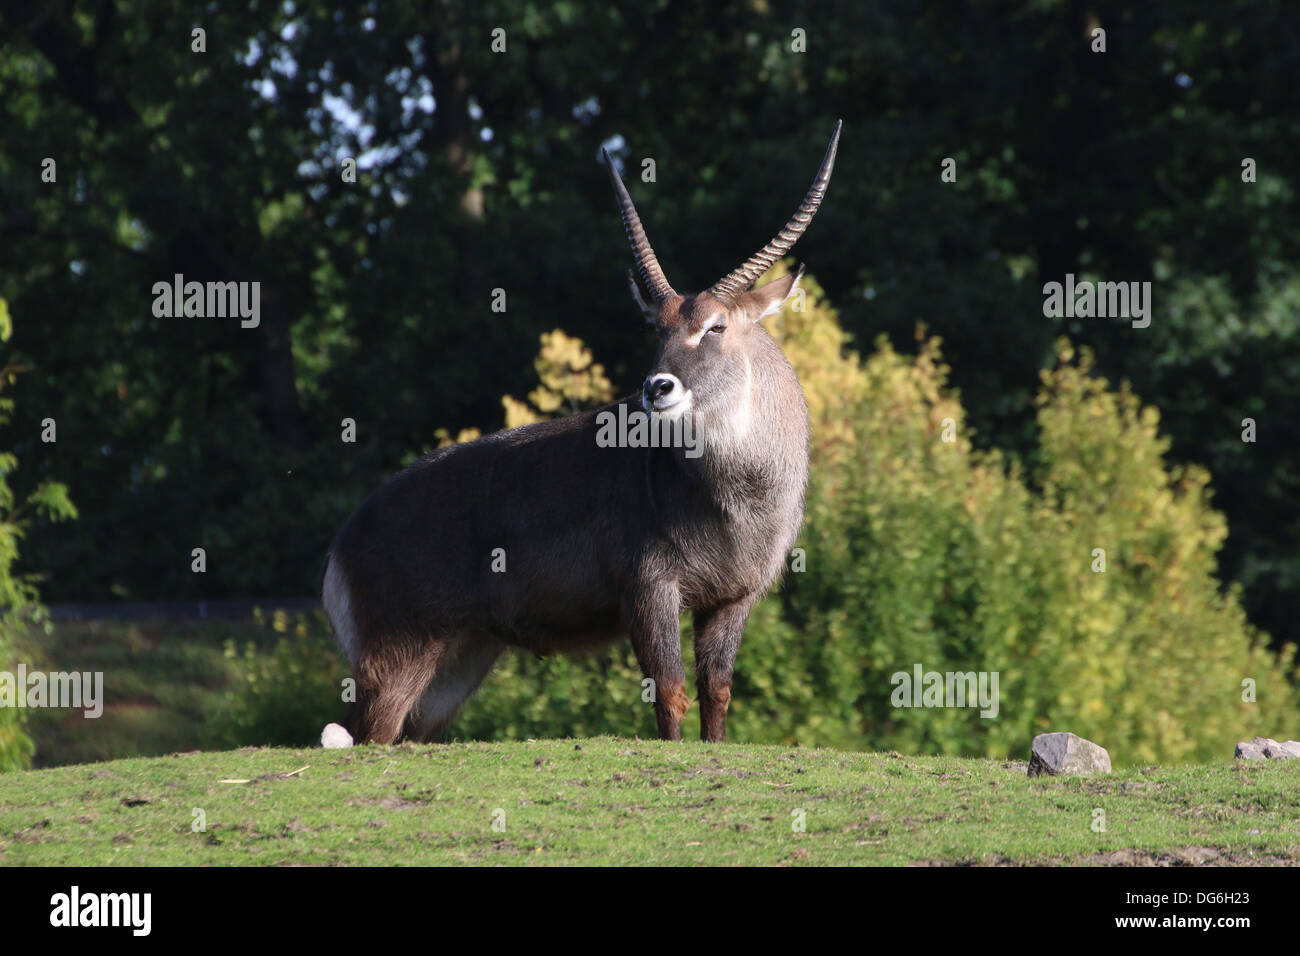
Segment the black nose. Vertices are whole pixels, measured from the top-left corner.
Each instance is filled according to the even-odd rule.
[[[644,388],[644,392],[647,399],[651,400],[668,395],[673,391],[676,385],[675,381],[671,378],[665,377],[657,377],[646,381]]]

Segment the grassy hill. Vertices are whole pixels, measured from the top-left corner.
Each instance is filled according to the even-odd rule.
[[[729,865],[1082,863],[1087,864],[1300,864],[1300,761],[1130,770],[1102,778],[1026,779],[1023,763],[743,745],[674,744],[603,737],[590,739],[359,748],[345,751],[258,749],[121,760],[0,775],[0,865],[569,864]],[[1094,832],[1097,809],[1105,812],[1105,832]],[[194,831],[200,810],[207,830]]]

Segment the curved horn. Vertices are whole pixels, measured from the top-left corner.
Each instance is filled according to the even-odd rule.
[[[833,169],[842,123],[841,119],[837,124],[818,173],[803,201],[785,227],[766,246],[737,269],[713,285],[708,291],[713,296],[730,303],[739,295],[750,288],[773,264],[790,250],[807,228],[824,198]]]
[[[657,304],[677,295],[665,277],[647,237],[631,198],[607,151],[602,148],[602,154],[613,184],[628,239],[635,255],[639,271],[646,287]]]

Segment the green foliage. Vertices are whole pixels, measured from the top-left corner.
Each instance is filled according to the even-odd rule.
[[[267,745],[276,746],[305,746],[317,741],[323,725],[340,719],[344,711],[341,688],[347,672],[336,651],[321,614],[290,614],[276,609],[267,623],[280,637],[268,648],[251,639],[240,648],[234,640],[225,641],[225,655],[236,670],[235,686],[227,692],[223,710],[217,716],[217,738],[227,746]],[[258,624],[265,623],[259,611]]]
[[[1175,459],[1198,461],[1214,475],[1215,503],[1229,519],[1231,530],[1221,555],[1222,578],[1240,583],[1252,620],[1279,638],[1295,639],[1294,595],[1300,584],[1300,564],[1295,557],[1300,538],[1300,470],[1297,466],[1293,423],[1300,421],[1300,393],[1293,375],[1300,356],[1300,278],[1282,269],[1273,269],[1254,292],[1240,293],[1226,275],[1177,278],[1164,296],[1164,320],[1150,327],[1152,360],[1130,364],[1135,389],[1158,404]],[[1255,440],[1242,440],[1246,419],[1255,423]]]
[[[947,393],[936,341],[930,340],[915,359],[900,356],[883,342],[864,367],[870,385],[852,407],[858,436],[852,452],[838,467],[840,483],[831,495],[823,473],[809,498],[808,569],[782,598],[783,640],[794,641],[795,670],[812,676],[812,686],[759,698],[763,715],[822,713],[823,724],[795,730],[796,739],[925,752],[993,755],[1024,753],[1033,734],[1063,728],[1105,743],[1118,763],[1205,760],[1260,732],[1283,733],[1300,719],[1300,701],[1288,680],[1294,648],[1276,656],[1246,620],[1235,591],[1219,592],[1214,557],[1226,533],[1223,518],[1209,507],[1205,470],[1167,466],[1154,409],[1143,407],[1127,388],[1114,391],[1062,342],[1059,367],[1044,374],[1039,399],[1040,456],[1034,474],[970,447],[961,413]],[[993,721],[970,709],[895,709],[888,699],[890,675],[920,664],[928,671],[997,671],[1000,678],[1000,713]],[[944,418],[955,422],[957,441],[942,441]],[[1258,702],[1242,701],[1245,680],[1254,681]]]
[[[1282,430],[1300,417],[1292,371],[1300,360],[1294,288],[1300,254],[1300,114],[1294,109],[1294,60],[1276,42],[1300,31],[1300,5],[1233,0],[1187,8],[1174,0],[1115,0],[1096,15],[1121,27],[1105,56],[1092,53],[1075,4],[1014,0],[993,17],[980,5],[832,2],[810,7],[720,1],[706,5],[612,3],[594,16],[575,3],[389,3],[383,12],[318,0],[205,8],[208,53],[190,52],[193,4],[176,0],[98,5],[15,0],[0,6],[0,206],[4,211],[0,290],[23,316],[14,349],[43,372],[19,383],[19,494],[41,482],[47,457],[85,513],[77,534],[33,526],[24,555],[51,575],[49,600],[305,595],[315,586],[323,546],[362,495],[436,436],[497,423],[502,395],[527,396],[538,333],[560,326],[599,355],[617,392],[635,388],[648,351],[622,275],[629,254],[597,156],[604,143],[626,164],[656,159],[656,182],[629,181],[674,286],[699,290],[758,248],[795,205],[836,116],[845,119],[840,165],[825,206],[798,250],[840,301],[845,329],[865,341],[882,331],[902,350],[920,319],[940,335],[980,443],[1027,455],[1035,448],[1032,394],[1058,334],[1093,348],[1100,370],[1163,410],[1174,460],[1209,466],[1233,531],[1223,551],[1225,577],[1242,582],[1252,618],[1280,639],[1300,636],[1290,608],[1300,572],[1295,455]],[[1154,283],[1155,313],[1149,330],[1103,320],[1045,320],[1040,286],[1067,273]],[[179,272],[192,280],[260,280],[263,325],[151,316],[149,289]],[[30,438],[46,414],[66,426],[56,455]],[[209,573],[193,576],[184,557],[198,541],[209,547]],[[1260,442],[1244,450],[1236,432],[1248,412],[1260,420]],[[790,25],[806,20],[809,56],[791,53]],[[507,30],[509,53],[496,55],[482,38],[498,25]],[[342,180],[339,158],[364,156],[356,183]],[[357,420],[357,444],[337,441],[342,417]],[[507,312],[487,311],[495,287],[509,291]],[[1244,153],[1258,162],[1258,182],[1240,181]],[[41,181],[42,158],[58,159],[57,182]],[[938,177],[945,156],[957,160],[956,183]]]
[[[1275,654],[1244,618],[1235,588],[1219,591],[1214,558],[1227,530],[1222,516],[1211,508],[1205,469],[1169,465],[1156,411],[1096,375],[1090,355],[1059,341],[1056,366],[1042,374],[1038,405],[1039,440],[1032,469],[973,446],[963,407],[948,385],[936,338],[925,339],[914,357],[898,353],[882,338],[865,363],[852,353],[816,279],[805,276],[806,308],[787,308],[768,323],[801,377],[813,426],[813,466],[803,547],[807,570],[789,574],[783,590],[754,609],[738,661],[729,725],[732,740],[982,756],[1023,755],[1034,733],[1067,728],[1105,744],[1119,764],[1217,759],[1236,741],[1262,733],[1288,737],[1300,714],[1300,702],[1288,678],[1294,651]],[[502,739],[615,733],[654,736],[653,711],[642,698],[641,673],[626,643],[593,654],[540,659],[515,651],[505,657],[453,726],[453,738]],[[211,722],[216,744],[306,744],[343,710],[338,687],[346,674],[321,616],[276,612],[255,624],[272,635],[224,644],[234,683]],[[920,664],[926,672],[998,672],[999,714],[984,720],[971,708],[894,708],[891,676]],[[684,651],[690,669],[690,620],[683,617]],[[1256,702],[1242,701],[1245,680],[1253,682]],[[698,730],[693,709],[684,732]]]
[[[40,603],[37,575],[20,573],[15,567],[19,557],[19,545],[27,531],[35,522],[54,522],[78,517],[64,485],[50,481],[40,483],[20,500],[10,487],[9,479],[18,466],[18,458],[10,452],[0,452],[0,671],[13,671],[16,664],[15,638],[29,626],[48,627],[47,615]],[[31,739],[24,731],[24,712],[18,709],[0,708],[0,772],[29,765],[34,750]],[[7,342],[13,331],[7,303],[0,297],[0,342]],[[0,367],[0,392],[12,385],[23,368],[12,363]],[[8,425],[14,413],[13,399],[0,396],[0,426]]]
[[[541,335],[541,348],[533,365],[540,383],[528,396],[529,402],[523,402],[510,396],[504,396],[502,400],[505,411],[505,427],[514,428],[561,414],[571,414],[612,401],[614,397],[614,390],[601,365],[593,362],[591,351],[579,339],[569,336],[560,328]]]
[[[590,654],[541,658],[514,651],[505,656],[454,723],[449,735],[454,739],[516,740],[531,737],[583,736],[604,733],[655,738],[656,728],[652,706],[642,701],[642,674],[629,647],[625,642]]]
[[[905,650],[953,660],[976,656],[962,615],[1022,629],[978,653],[1009,653],[1041,634],[1040,657],[1099,640],[1116,671],[1148,658],[1107,645],[1121,629],[1171,667],[1164,626],[1223,627],[1204,659],[1275,672],[1241,648],[1257,637],[1237,618],[1241,601],[1280,649],[1300,636],[1292,606],[1300,575],[1300,472],[1287,428],[1299,420],[1300,262],[1300,115],[1294,108],[1294,59],[1276,41],[1300,31],[1300,5],[1229,0],[1188,11],[1171,0],[1117,0],[1098,14],[1124,28],[1104,57],[1090,53],[1075,4],[1017,0],[998,18],[977,5],[833,2],[808,13],[809,56],[790,53],[790,11],[772,3],[616,4],[591,17],[572,3],[389,4],[375,25],[367,8],[311,0],[205,10],[208,53],[196,56],[186,43],[193,5],[173,0],[128,5],[13,1],[0,8],[0,192],[4,213],[0,290],[23,316],[12,343],[14,361],[41,368],[21,380],[4,486],[29,505],[22,559],[50,573],[44,596],[64,600],[307,594],[316,586],[324,545],[356,503],[396,466],[436,440],[499,421],[501,395],[528,395],[537,334],[558,325],[592,348],[616,391],[630,391],[644,374],[647,345],[621,275],[628,253],[597,158],[604,143],[626,163],[655,158],[656,182],[629,181],[669,275],[680,290],[701,289],[759,246],[795,203],[836,116],[846,120],[839,168],[826,205],[798,250],[837,295],[849,335],[887,334],[894,350],[914,350],[918,319],[942,336],[951,373],[882,363],[839,367],[840,325],[794,329],[818,443],[806,574],[757,614],[746,650],[810,662],[808,673],[755,669],[749,694],[825,692],[818,709],[745,716],[751,700],[737,699],[735,727],[853,740],[854,676]],[[1153,325],[1043,318],[1041,286],[1068,273],[1155,283]],[[190,279],[261,281],[263,323],[152,317],[148,289],[180,272]],[[1161,411],[1170,444],[1159,476],[1140,412],[1102,392],[1070,407],[1063,375],[1037,383],[1059,334],[1089,348],[1099,371]],[[1129,727],[1172,719],[1140,708],[1113,675],[1039,687],[1015,717],[1024,735],[1059,687],[1063,706]],[[961,751],[981,734],[951,714],[942,733],[890,711],[899,738]],[[944,457],[917,402],[969,425]],[[1081,441],[1115,468],[1097,485],[1057,442]],[[1079,547],[1108,546],[1105,579],[1069,577]],[[569,666],[518,659],[502,666],[574,685]],[[1194,462],[1210,469],[1231,534],[1208,511]],[[1244,586],[1214,602],[1204,581],[1220,541],[1222,579]],[[1185,604],[1140,610],[1142,588],[1172,590]],[[72,511],[56,474],[85,514],[72,535],[47,517]],[[592,704],[530,711],[588,725]],[[1085,532],[1090,494],[1112,494],[1109,511]],[[496,55],[482,39],[494,25],[507,26],[509,55]],[[209,551],[209,573],[190,574],[187,555],[199,543]],[[366,155],[356,183],[342,181],[338,159]],[[1192,743],[1160,731],[1158,753],[1188,753]],[[61,423],[57,448],[36,438],[46,415]],[[1258,183],[1241,182],[1243,152],[1258,162]],[[487,311],[493,288],[509,290],[507,312]],[[577,665],[616,675],[618,655]],[[342,417],[357,421],[357,443],[338,441]],[[1015,574],[989,551],[1005,535]],[[57,182],[41,181],[41,158],[58,158]],[[1258,443],[1239,440],[1244,417],[1258,420]],[[898,442],[891,457],[849,438]],[[940,181],[938,163],[955,157],[957,182]],[[1066,603],[1030,617],[1030,597]],[[900,416],[878,422],[866,394]],[[848,531],[846,540],[819,540],[820,525]],[[1211,718],[1184,700],[1167,713]],[[1141,469],[1162,493],[1138,494]],[[962,408],[942,389],[951,374]]]

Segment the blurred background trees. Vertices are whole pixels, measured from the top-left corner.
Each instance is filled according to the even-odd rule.
[[[927,568],[896,598],[934,642],[1028,622],[1029,604],[980,610],[995,583],[949,580],[995,528],[1046,509],[1010,549],[1074,549],[1107,534],[1122,542],[1104,582],[1080,577],[1092,641],[1123,632],[1169,661],[1156,598],[1218,573],[1218,597],[1196,590],[1207,633],[1268,633],[1275,652],[1300,638],[1291,605],[1300,573],[1297,443],[1300,303],[1298,204],[1300,7],[1279,2],[975,2],[971,4],[738,2],[278,2],[237,10],[204,3],[11,0],[0,12],[0,287],[18,317],[7,359],[27,366],[5,443],[24,463],[10,478],[19,497],[57,478],[82,511],[73,526],[31,525],[22,564],[46,573],[46,600],[300,595],[315,589],[325,545],[348,512],[391,470],[448,437],[504,425],[502,398],[536,390],[538,335],[557,329],[582,341],[620,394],[638,386],[651,345],[622,278],[630,259],[598,155],[603,144],[623,162],[652,239],[678,289],[706,286],[766,241],[800,199],[836,117],[846,125],[830,199],[797,250],[837,308],[839,326],[859,351],[885,338],[850,377],[930,368],[933,402],[960,402],[961,455],[941,445],[898,464],[838,438],[882,440],[879,408],[835,398],[819,424],[820,482],[838,482],[837,505],[810,512],[809,574],[787,588],[790,620],[839,634],[829,555],[848,547],[876,602],[891,574],[885,558],[912,536],[953,535]],[[1044,318],[1041,286],[1065,277],[1153,282],[1153,322]],[[261,282],[261,323],[152,316],[152,286],[179,273],[188,280]],[[919,511],[879,512],[870,496],[902,493],[942,503],[936,527],[914,528]],[[1084,683],[1069,706],[1086,715],[1108,683]],[[190,550],[207,548],[208,572],[190,573]],[[58,444],[40,442],[42,419],[58,421]],[[1106,493],[1114,510],[1092,514],[1089,495]],[[340,442],[341,419],[357,421],[357,442]],[[1130,392],[1096,392],[1094,372]],[[1242,443],[1242,419],[1257,421],[1257,442]],[[1034,587],[1062,587],[1069,563]],[[1106,30],[1106,53],[1093,52],[1092,29]],[[944,159],[955,160],[956,182],[940,181]],[[853,626],[882,627],[883,607]]]
[[[0,452],[0,670],[10,676],[10,685],[0,691],[0,771],[27,766],[33,753],[33,744],[24,727],[26,714],[10,696],[18,692],[12,666],[20,659],[14,643],[15,634],[48,629],[48,615],[40,603],[39,575],[18,570],[20,543],[35,525],[56,523],[77,517],[77,511],[62,483],[50,481],[38,483],[26,495],[16,495],[10,483],[20,463],[12,452]],[[0,367],[0,428],[8,424],[14,411],[14,402],[6,393],[26,368],[11,362]],[[6,301],[0,297],[0,343],[8,342],[13,332],[13,325]]]

